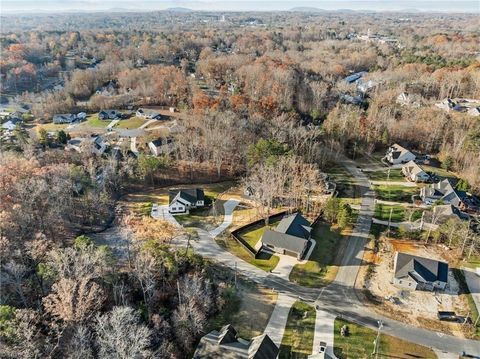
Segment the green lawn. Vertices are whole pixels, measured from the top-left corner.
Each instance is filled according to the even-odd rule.
[[[422,165],[422,167],[426,172],[430,172],[435,173],[435,174],[443,179],[446,178],[456,179],[457,177],[454,173],[450,172],[439,167],[428,166],[426,165]]]
[[[374,217],[380,220],[384,220],[387,221],[389,220],[390,212],[392,209],[392,214],[391,221],[394,222],[401,222],[405,220],[405,208],[401,206],[395,206],[379,204],[376,204],[375,207]]]
[[[295,358],[307,358],[312,352],[315,327],[316,312],[313,307],[297,300],[290,310],[288,317],[284,335],[281,343],[279,357],[280,359]]]
[[[215,239],[219,245],[227,250],[234,255],[263,270],[267,272],[271,271],[275,268],[279,261],[279,257],[275,255],[271,255],[262,251],[258,258],[254,258],[250,253],[228,234],[224,234],[215,238]]]
[[[419,189],[416,187],[409,187],[398,185],[374,185],[373,188],[375,191],[377,199],[388,201],[403,202],[412,202],[412,196],[419,194]]]
[[[336,318],[334,328],[334,353],[340,359],[357,359],[370,358],[374,348],[373,342],[376,338],[377,334],[376,330],[361,326],[345,320]],[[396,358],[400,359],[423,358],[437,358],[436,354],[429,348],[409,342],[387,335],[381,334],[378,349],[378,358]],[[347,325],[350,333],[347,337],[341,337],[340,332],[342,325]]]
[[[46,124],[41,124],[36,126],[35,130],[38,132],[42,128],[49,132],[64,130],[68,127],[68,124],[60,124],[48,123]]]
[[[319,222],[313,227],[312,235],[316,242],[315,247],[307,263],[295,265],[290,274],[289,280],[298,283],[303,286],[310,287],[322,287],[327,285],[333,281],[338,270],[338,265],[335,261],[336,256],[341,244],[342,236],[339,230],[332,229],[329,224],[323,222]]]
[[[473,255],[468,259],[464,260],[462,263],[463,266],[471,268],[475,268],[480,267],[480,255],[476,256],[477,255]]]
[[[111,121],[109,120],[101,120],[98,118],[98,114],[94,114],[87,116],[87,117],[86,121],[82,122],[83,123],[79,126],[85,126],[102,128],[106,128],[107,126]]]
[[[146,122],[143,118],[134,116],[134,117],[128,119],[122,120],[115,126],[115,128],[126,129],[135,129],[139,127],[145,123]]]
[[[351,176],[351,174],[342,166],[337,164],[329,167],[327,171],[330,179],[335,182],[337,186],[338,196],[340,198],[349,198],[351,199],[359,196],[357,194],[357,189],[355,183],[355,178]]]
[[[388,168],[384,168],[386,169],[384,171],[366,172],[365,172],[369,178],[370,179],[374,181],[387,181],[387,177],[390,181],[403,181],[404,177],[401,172],[401,169],[391,169],[390,172],[390,176],[387,175]]]
[[[267,228],[264,224],[264,221],[256,225],[247,227],[246,229],[238,232],[237,235],[244,239],[253,249],[257,243],[260,239]],[[268,228],[272,229],[276,227],[281,218],[277,218],[270,221]]]

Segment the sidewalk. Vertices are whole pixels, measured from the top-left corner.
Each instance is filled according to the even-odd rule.
[[[280,346],[281,344],[287,322],[288,316],[291,307],[297,299],[283,293],[279,293],[274,311],[272,313],[270,319],[264,332],[264,334],[268,334],[268,335],[277,346]]]
[[[416,183],[412,182],[404,181],[379,181],[373,180],[371,181],[370,181],[372,185],[387,185],[398,186],[413,187],[417,187]]]

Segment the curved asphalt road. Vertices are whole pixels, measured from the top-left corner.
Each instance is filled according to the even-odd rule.
[[[374,209],[374,193],[371,189],[369,181],[363,172],[358,169],[353,161],[346,159],[340,161],[356,179],[356,185],[359,186],[362,199],[359,216],[344,256],[335,281],[325,288],[308,288],[300,286],[285,279],[272,274],[268,274],[262,270],[244,261],[222,248],[215,242],[214,237],[219,234],[230,224],[233,210],[239,201],[229,200],[224,204],[226,217],[224,222],[218,229],[209,233],[198,228],[199,239],[191,244],[196,252],[204,256],[231,268],[235,268],[243,275],[256,282],[306,302],[314,303],[319,309],[369,327],[377,329],[377,320],[383,320],[382,332],[402,339],[438,350],[459,354],[463,352],[472,355],[480,356],[480,341],[463,339],[413,326],[382,316],[363,306],[356,294],[354,286],[362,261],[364,247],[367,241]]]

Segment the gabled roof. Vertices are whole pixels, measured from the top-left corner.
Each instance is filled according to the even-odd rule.
[[[275,359],[279,352],[278,348],[269,337],[265,334],[255,337],[250,341],[237,337],[237,331],[230,325],[226,325],[218,331],[213,331],[202,337],[193,356],[196,359],[271,359]]]
[[[280,222],[275,229],[276,232],[284,233],[290,235],[307,239],[309,238],[311,229],[310,223],[298,212],[291,215],[284,217]]]
[[[276,247],[285,249],[292,252],[298,253],[302,253],[305,247],[307,240],[303,238],[275,231],[268,229],[267,228],[262,236],[261,240],[263,244],[270,245]]]
[[[200,200],[204,200],[204,193],[203,189],[197,188],[182,188],[180,189],[171,189],[169,192],[169,199],[170,203],[171,203],[178,199],[183,199],[183,200],[193,204]]]
[[[461,212],[458,208],[451,204],[448,204],[444,205],[439,205],[434,207],[433,210],[434,214],[439,218],[457,217],[464,220],[468,219],[468,215],[465,213]]]
[[[403,166],[403,168],[406,168],[409,174],[418,176],[419,175],[428,175],[423,169],[422,167],[418,165],[414,160],[410,161]]]
[[[448,282],[448,264],[444,262],[432,259],[412,255],[406,253],[396,252],[396,264],[394,277],[399,279],[402,278],[409,277],[418,282],[433,282],[435,281]]]
[[[389,148],[389,152],[391,152],[394,159],[398,158],[403,155],[409,153],[411,153],[411,151],[410,151],[398,144],[394,144]]]

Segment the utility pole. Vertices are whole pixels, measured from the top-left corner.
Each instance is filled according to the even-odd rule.
[[[378,349],[380,334],[380,332],[383,326],[383,322],[380,320],[376,322],[378,323],[378,325],[377,336],[373,343],[374,343],[374,350],[372,354],[372,356],[375,355],[375,358],[378,359]]]
[[[237,262],[235,262],[234,277],[234,283],[236,289],[237,287]]]
[[[390,236],[390,231],[391,221],[393,210],[393,206],[390,210],[388,225],[388,236]]]

